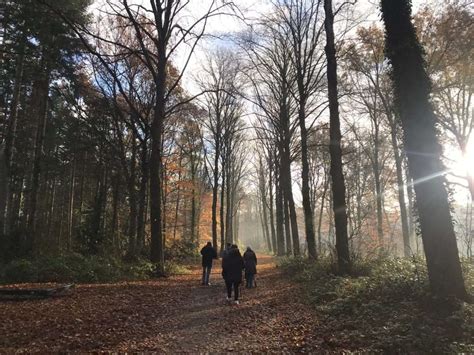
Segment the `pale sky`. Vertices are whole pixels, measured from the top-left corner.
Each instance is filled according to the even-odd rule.
[[[183,80],[182,85],[188,90],[193,93],[197,90],[192,78],[200,71],[202,61],[205,59],[205,53],[212,49],[220,41],[214,40],[205,40],[200,43],[189,64]],[[233,16],[224,15],[215,17],[209,20],[206,33],[213,35],[221,35],[225,33],[235,33],[245,29],[246,25],[243,21],[238,19]],[[270,8],[270,0],[233,0],[250,23],[253,18],[258,18],[260,14],[268,12]],[[363,20],[362,25],[366,26],[374,22],[380,22],[380,14],[378,8],[379,0],[358,0],[355,6],[356,12]],[[198,17],[203,14],[212,0],[190,0],[188,13],[189,17]],[[187,55],[186,49],[182,48],[178,54],[172,59],[179,68],[183,68]],[[106,9],[105,0],[95,0],[91,8],[91,12],[98,14],[101,8]],[[419,9],[422,4],[434,4],[441,0],[421,1],[423,0],[412,0],[414,13]],[[137,3],[149,8],[149,0],[129,0],[129,3]],[[334,0],[335,8],[342,0]],[[115,0],[112,3],[120,4],[120,0]]]
[[[215,40],[210,41],[202,41],[193,57],[187,71],[183,79],[183,86],[191,92],[196,92],[197,90],[191,78],[199,72],[206,53],[215,46],[215,44],[220,42]],[[221,16],[213,19],[209,22],[208,29],[208,34],[217,35],[228,32],[238,32],[244,30],[246,26],[244,22],[231,16]],[[375,22],[380,23],[380,13],[378,7],[379,1],[375,0],[358,0],[355,6],[359,18],[363,19],[362,25],[367,26]],[[249,21],[253,18],[258,18],[259,15],[269,11],[270,7],[270,0],[234,0]],[[412,0],[413,8],[413,13],[416,13],[423,4],[435,4],[441,0],[422,1],[424,0]],[[208,4],[210,0],[191,0],[191,6],[198,8],[203,8],[204,4]],[[342,0],[335,0],[335,8]],[[174,59],[179,64],[179,57]]]

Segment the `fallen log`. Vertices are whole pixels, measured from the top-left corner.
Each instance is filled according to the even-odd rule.
[[[72,290],[75,286],[74,284],[68,284],[57,287],[47,288],[4,288],[0,289],[0,300],[19,300],[38,299],[42,299],[51,297],[64,296],[70,294]]]

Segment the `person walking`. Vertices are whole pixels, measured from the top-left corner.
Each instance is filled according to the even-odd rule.
[[[202,261],[203,272],[202,275],[202,285],[210,286],[210,283],[209,281],[212,268],[213,260],[217,258],[217,254],[211,242],[207,242],[206,246],[205,246],[201,249]]]
[[[223,250],[222,249],[221,257],[223,258],[227,255],[231,248],[231,243],[226,243],[226,244]]]
[[[245,270],[246,288],[252,288],[254,284],[255,276],[257,272],[256,265],[257,267],[257,258],[255,252],[248,246],[243,256]]]
[[[232,289],[234,292],[234,303],[238,305],[239,303],[239,286],[242,281],[242,271],[244,267],[243,259],[237,246],[236,245],[232,245],[224,257],[222,261],[222,275],[225,281],[227,292],[227,301],[230,302],[232,295]]]

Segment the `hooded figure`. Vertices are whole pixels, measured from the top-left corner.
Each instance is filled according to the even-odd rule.
[[[211,272],[213,262],[214,261],[212,260],[217,258],[217,254],[214,248],[213,247],[211,242],[209,242],[201,249],[202,261],[203,272],[202,277],[202,285],[210,285],[209,280]]]
[[[257,258],[255,252],[249,247],[247,247],[247,249],[243,256],[245,270],[246,288],[252,288],[254,285],[255,274],[257,273],[257,268],[256,270],[257,262]]]
[[[224,257],[227,255],[231,248],[231,244],[230,243],[226,243],[225,247],[224,248],[221,253],[221,256]]]
[[[239,286],[242,280],[242,271],[244,267],[243,259],[237,246],[236,245],[232,245],[228,252],[224,257],[222,261],[222,275],[225,281],[226,286],[227,290],[227,300],[230,301],[232,294],[232,290],[234,290],[234,299],[236,304],[240,303],[238,302],[239,293]]]

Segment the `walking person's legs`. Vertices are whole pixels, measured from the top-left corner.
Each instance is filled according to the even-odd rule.
[[[205,279],[205,285],[209,285],[211,270],[212,272],[212,267],[208,266],[207,268],[206,266]]]
[[[239,286],[240,282],[235,282],[233,283],[234,289],[234,297],[235,301],[238,301],[239,295]]]
[[[253,273],[249,273],[247,281],[248,288],[253,288],[254,280],[254,275]]]
[[[232,291],[232,283],[233,282],[225,280],[227,281],[225,281],[227,292],[227,299],[229,300],[231,299]]]
[[[205,285],[206,283],[206,268],[207,267],[203,266],[202,277],[202,285]]]

